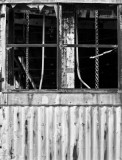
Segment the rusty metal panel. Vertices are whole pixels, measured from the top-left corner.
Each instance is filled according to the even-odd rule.
[[[120,4],[122,4],[122,1],[120,0],[1,0],[0,3],[3,3],[1,4],[6,3],[59,3],[57,2],[62,3],[106,3],[117,4],[115,3]]]
[[[1,146],[0,151],[0,159],[3,160],[38,160],[42,159],[51,160],[82,160],[80,159],[87,160],[117,160],[122,158],[121,152],[122,148],[122,110],[122,104],[118,102],[116,96],[106,94],[108,101],[108,106],[106,102],[105,96],[100,94],[96,95],[91,94],[91,96],[98,97],[93,100],[93,104],[92,102],[85,104],[86,97],[90,95],[84,95],[80,94],[81,99],[85,101],[80,105],[81,100],[78,103],[78,105],[71,102],[70,98],[71,105],[65,101],[65,103],[62,107],[59,103],[60,96],[64,95],[53,96],[55,103],[44,105],[38,104],[40,105],[21,105],[21,102],[19,101],[18,105],[5,105],[0,107],[1,114],[0,123],[2,126],[0,134],[0,142]],[[49,95],[37,94],[40,96],[40,100],[43,104],[51,100]],[[9,96],[4,95],[1,101],[5,103],[5,100],[9,101]],[[104,98],[101,105],[98,100],[99,98],[101,102],[101,96],[105,97]],[[112,97],[115,100],[111,101]],[[69,98],[67,94],[65,95]],[[15,93],[14,95],[16,100]],[[95,103],[95,99],[97,102]],[[79,96],[78,94],[75,95]],[[110,103],[115,102],[112,104]]]

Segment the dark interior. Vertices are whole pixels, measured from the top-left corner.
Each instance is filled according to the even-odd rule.
[[[99,54],[100,54],[106,51],[112,50],[110,53],[99,57],[99,88],[118,88],[118,52],[117,48],[113,48],[113,45],[117,45],[117,21],[116,8],[108,7],[108,9],[103,7],[98,7],[99,14],[98,17],[98,30],[99,44],[104,45],[110,45],[107,47],[99,47]],[[95,59],[90,59],[91,56],[95,56],[95,20],[95,16],[94,14],[95,10],[93,7],[89,7],[76,5],[75,7],[76,11],[76,15],[73,16],[77,17],[77,22],[76,27],[78,32],[78,36],[76,37],[78,40],[78,44],[86,44],[87,46],[78,48],[79,59],[80,69],[80,73],[82,78],[91,88],[95,88]],[[28,44],[57,44],[57,19],[54,7],[49,7],[45,6],[41,11],[36,8],[29,9],[29,25],[28,23],[29,31],[28,37],[29,41]],[[27,23],[26,10],[24,5],[17,5],[13,8],[8,5],[7,18],[7,35],[9,44],[26,44],[27,36]],[[26,48],[22,47],[15,47],[8,51],[8,59],[9,63],[8,72],[8,83],[13,84],[15,79],[19,85],[19,88],[24,89],[26,88],[26,69],[23,68],[23,64],[26,68]],[[44,46],[44,75],[43,80],[42,89],[57,89],[57,47],[53,46]],[[31,78],[29,82],[29,90],[34,88],[31,82],[32,80],[35,85],[35,89],[39,89],[40,79],[41,79],[42,61],[42,47],[29,47],[29,73]],[[75,88],[86,88],[80,81],[77,74],[77,65],[75,62]],[[45,33],[43,38],[43,24],[45,23]],[[64,7],[68,14],[68,6]],[[89,46],[94,44],[94,47]],[[45,21],[43,20],[45,14]],[[69,11],[70,14],[70,8]]]

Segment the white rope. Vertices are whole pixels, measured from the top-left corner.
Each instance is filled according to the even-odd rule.
[[[100,54],[95,56],[91,56],[90,59],[93,59],[104,55],[110,53],[117,48],[114,48],[114,49],[106,51]]]
[[[40,91],[42,87],[42,85],[44,74],[44,55],[45,49],[46,48],[42,47],[42,63],[41,74],[41,78],[39,88]],[[43,27],[42,34],[43,32],[42,37],[42,44],[46,43],[45,42],[45,14],[43,14]]]
[[[79,64],[79,60],[78,47],[76,47],[76,60],[77,70],[77,74],[79,79],[81,83],[89,89],[90,89],[89,85],[87,85],[81,77],[80,69]],[[77,24],[76,25],[76,44],[78,44],[78,37]]]

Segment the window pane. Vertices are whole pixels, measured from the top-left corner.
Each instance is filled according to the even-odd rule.
[[[118,86],[118,64],[117,66],[118,62],[118,53],[117,55],[118,50],[116,49],[114,50],[110,53],[100,57],[99,60],[99,64],[100,72],[99,70],[100,76],[99,74],[100,78],[99,76],[100,80],[100,88],[117,88]],[[113,49],[111,48],[107,48],[109,49],[100,49],[99,52],[102,53],[106,51],[109,51]]]
[[[80,75],[83,81],[89,86],[91,87],[89,88],[94,88],[95,84],[94,85],[95,81],[95,65],[94,60],[92,60],[91,61],[90,56],[93,56],[95,52],[95,49],[93,48],[79,48],[78,51],[79,58],[78,59],[79,61]],[[76,67],[75,71],[76,75],[75,73],[75,88],[86,88],[86,86],[85,86],[80,82],[77,71],[77,59],[76,61],[76,65],[75,69]]]
[[[42,5],[41,11],[39,8],[29,8],[28,6],[24,5],[17,5],[12,9],[8,8],[9,17],[8,15],[7,20],[9,23],[9,27],[12,26],[13,32],[13,43],[20,44],[30,43],[31,44],[42,44],[46,43],[53,44],[57,43],[57,22],[56,11],[54,7],[55,6],[50,6],[50,7]],[[10,11],[11,9],[12,13],[10,15]],[[10,37],[10,34],[8,34],[8,37]],[[11,43],[11,41],[7,42],[10,43]]]
[[[28,62],[27,59],[27,48],[18,48],[14,49],[14,66],[13,71],[14,69],[14,74],[12,75],[9,74],[9,81],[11,78],[10,76],[14,76],[14,82],[15,88],[26,89],[27,82],[26,79],[27,73],[28,75],[29,90],[30,89],[39,89],[41,77],[42,68],[42,64],[44,61],[44,67],[43,65],[44,71],[42,85],[41,89],[55,89],[57,88],[56,77],[57,72],[56,67],[57,69],[57,64],[56,48],[45,48],[44,53],[44,58],[42,61],[42,48],[38,48],[29,48],[28,51]],[[27,69],[27,64],[28,66],[28,72]],[[10,55],[10,53],[8,54]],[[10,56],[8,57],[10,58]]]
[[[85,44],[86,48],[80,48],[76,49],[76,55],[79,54],[79,64],[80,68],[81,76],[86,83],[92,88],[96,88],[97,83],[99,88],[117,88],[118,86],[118,54],[118,49],[113,45],[117,45],[117,8],[109,5],[95,5],[97,6],[83,4],[85,5],[84,6],[80,5],[77,5],[76,10],[77,15],[76,18],[76,44]],[[76,80],[76,88],[81,88],[79,87],[86,88],[84,85],[81,86],[77,71],[76,69],[76,76],[75,74]],[[99,58],[95,57],[96,56],[96,54]],[[92,59],[89,57],[94,57]],[[77,65],[76,63],[76,67],[77,69]]]

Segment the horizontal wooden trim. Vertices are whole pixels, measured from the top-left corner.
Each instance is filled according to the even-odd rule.
[[[113,93],[109,94],[103,93],[103,94],[83,93],[76,93],[78,94],[70,93],[72,94],[67,93],[63,94],[64,93],[53,93],[55,94],[49,93],[45,93],[41,94],[37,93],[11,93],[6,95],[7,97],[7,101],[6,105],[26,105],[62,105],[98,105],[120,105],[121,103],[121,94]]]
[[[91,48],[96,48],[94,47],[103,48],[116,48],[119,46],[117,45],[113,45],[109,44],[111,45],[100,44],[96,46],[95,44],[76,44],[78,45],[74,44],[64,44],[60,47],[76,47]],[[55,44],[7,44],[8,49],[10,47],[24,47],[22,48],[29,47],[56,47],[59,45]]]
[[[111,45],[101,44],[97,45],[93,44],[65,44],[61,46],[64,47],[77,47],[90,48],[97,48],[95,47],[102,48],[116,48],[119,46],[117,45],[113,45],[109,44]]]
[[[0,4],[9,3],[13,4],[16,3],[38,3],[36,4],[41,3],[100,3],[104,4],[105,3],[118,4],[122,4],[122,1],[120,0],[3,0],[5,1],[0,1]]]
[[[57,47],[57,44],[8,44],[5,46],[10,47],[24,47],[22,48],[31,47]]]

